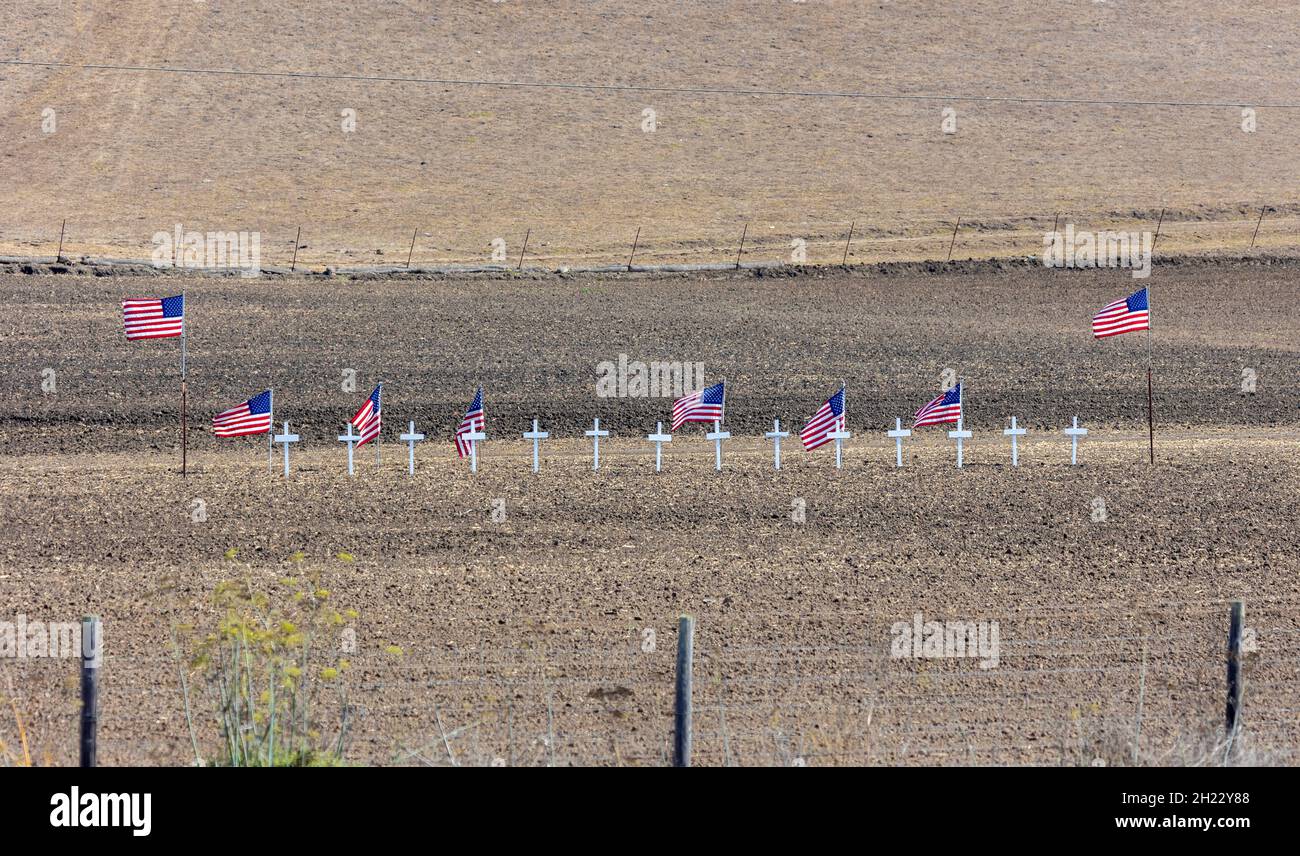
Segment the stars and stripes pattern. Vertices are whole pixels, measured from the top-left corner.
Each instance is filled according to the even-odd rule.
[[[183,294],[166,298],[136,299],[127,299],[122,302],[124,328],[127,340],[167,338],[181,336],[183,332]]]
[[[831,434],[844,430],[846,422],[845,405],[845,389],[841,388],[825,402],[804,427],[800,433],[800,438],[805,450],[811,451],[831,441]]]
[[[237,406],[217,414],[212,420],[214,437],[233,437],[253,435],[270,432],[272,420],[271,407],[271,391],[267,390],[260,394]]]
[[[360,438],[356,444],[358,448],[377,437],[381,429],[381,408],[382,382],[374,390],[361,407],[352,417],[351,422],[358,431]]]
[[[914,416],[914,428],[943,423],[956,423],[962,416],[962,398],[961,383],[937,397],[918,410]]]
[[[1149,297],[1147,288],[1143,288],[1129,297],[1109,303],[1092,318],[1092,330],[1095,338],[1102,338],[1125,333],[1150,329]]]
[[[690,422],[711,423],[722,420],[725,400],[725,382],[721,382],[675,400],[671,414],[673,418],[671,430],[675,431],[683,424]]]
[[[455,440],[459,457],[464,458],[470,454],[473,441],[465,438],[468,433],[482,433],[485,426],[483,403],[483,389],[479,387],[471,404],[462,419],[455,433]]]

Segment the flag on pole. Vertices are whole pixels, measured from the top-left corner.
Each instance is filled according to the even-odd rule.
[[[830,433],[844,431],[846,421],[845,406],[845,389],[841,388],[825,402],[804,427],[800,433],[800,438],[805,449],[810,451],[830,442]]]
[[[127,340],[166,338],[182,336],[184,299],[183,294],[166,298],[136,299],[127,299],[122,302],[124,328]]]
[[[722,420],[725,397],[725,382],[720,382],[704,389],[678,399],[674,403],[672,411],[673,422],[671,430],[675,431],[683,424],[689,422],[711,423]]]
[[[937,397],[918,410],[914,416],[914,428],[937,424],[954,423],[960,419],[962,412],[962,385],[959,383],[951,389]]]
[[[360,438],[356,445],[358,448],[378,436],[381,429],[381,395],[383,383],[380,383],[352,418],[351,423],[357,428]]]
[[[267,390],[239,405],[216,415],[212,420],[214,437],[232,437],[253,435],[270,432],[272,423],[271,406],[271,391]]]
[[[482,433],[485,425],[483,403],[483,389],[479,386],[473,401],[464,415],[456,431],[455,440],[459,456],[463,458],[470,454],[472,441],[464,439],[464,435],[473,432]]]
[[[1092,330],[1095,338],[1102,338],[1125,333],[1150,329],[1149,296],[1147,288],[1143,288],[1129,297],[1115,301],[1107,305],[1092,318]]]

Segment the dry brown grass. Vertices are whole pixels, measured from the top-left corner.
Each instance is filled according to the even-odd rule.
[[[955,257],[1036,253],[1056,213],[1088,229],[1110,224],[1151,229],[1162,206],[1170,209],[1161,243],[1166,250],[1245,249],[1260,206],[1277,206],[1259,234],[1262,248],[1296,253],[1295,112],[1260,109],[1256,134],[1242,133],[1239,108],[1059,106],[955,102],[959,133],[940,132],[942,102],[679,95],[106,72],[10,66],[1,70],[0,250],[52,256],[62,218],[69,218],[68,253],[146,256],[152,234],[181,222],[191,228],[260,230],[267,264],[288,264],[296,227],[304,226],[300,265],[404,262],[413,230],[419,230],[415,263],[486,262],[493,237],[505,238],[513,262],[527,228],[535,263],[622,262],[639,227],[641,261],[725,261],[748,221],[751,259],[788,259],[792,238],[806,239],[811,262],[839,262],[849,222],[858,222],[851,261],[943,258],[954,218],[966,223]],[[754,0],[662,5],[627,2],[384,4],[313,3],[310,10],[216,0],[164,9],[146,0],[30,0],[0,33],[0,55],[25,59],[155,66],[290,70],[449,78],[1037,97],[1215,101],[1246,105],[1292,101],[1300,83],[1295,20],[1283,3],[1254,4],[1248,9],[1182,0],[1144,5],[1081,3],[1048,10],[1037,3],[770,3]],[[44,135],[40,116],[47,106],[58,111],[58,132]],[[341,133],[341,109],[358,112],[356,133]],[[659,112],[655,134],[639,130],[647,106]]]

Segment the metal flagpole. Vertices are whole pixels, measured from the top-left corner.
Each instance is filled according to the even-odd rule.
[[[839,430],[843,431],[847,431],[847,394],[845,381],[841,378],[842,403],[842,416],[843,424]],[[837,470],[841,464],[842,448],[841,441],[837,439],[836,444]]]
[[[969,430],[969,424],[965,421],[966,413],[967,392],[964,377],[959,376],[958,380],[959,396],[959,415],[960,429]]]
[[[379,399],[380,397],[378,418],[379,424],[379,432],[376,436],[376,464],[378,468],[381,463],[382,425],[383,393],[382,388],[384,382],[381,380],[378,384]]]
[[[269,390],[269,404],[270,426],[268,433],[268,472],[274,474],[273,455],[274,417],[274,391],[271,387]]]
[[[182,476],[185,477],[187,473],[187,392],[186,369],[186,321],[185,317],[187,310],[184,291],[182,294],[182,311],[180,353],[181,383],[181,417],[182,439]]]
[[[1148,393],[1148,417],[1149,439],[1149,463],[1154,466],[1154,438],[1153,415],[1153,381],[1152,377],[1153,365],[1153,351],[1151,319],[1152,315],[1151,288],[1149,284],[1146,288],[1148,307]]]

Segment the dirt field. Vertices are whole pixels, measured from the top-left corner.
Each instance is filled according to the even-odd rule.
[[[101,762],[187,764],[193,756],[169,639],[174,627],[214,621],[206,596],[224,579],[274,592],[280,578],[318,572],[357,638],[346,685],[352,761],[411,764],[664,764],[669,753],[677,615],[696,615],[696,761],[706,764],[1186,763],[1199,760],[1222,717],[1227,600],[1244,598],[1252,643],[1246,666],[1248,760],[1295,764],[1299,733],[1294,638],[1300,627],[1296,378],[1300,372],[1300,277],[1294,267],[1225,264],[1158,267],[1153,276],[1159,465],[1145,465],[1145,341],[1138,336],[1093,342],[1086,319],[1102,303],[1135,287],[1129,276],[998,265],[939,276],[901,270],[784,278],[750,276],[432,281],[5,277],[4,347],[13,370],[0,379],[0,523],[8,534],[0,564],[0,620],[74,621],[89,610],[104,616],[106,637]],[[597,363],[629,359],[704,362],[706,378],[728,378],[726,469],[717,474],[700,429],[679,431],[657,476],[646,434],[671,401],[596,396]],[[36,758],[71,764],[76,755],[76,661],[0,659],[0,685],[20,706]],[[116,306],[121,297],[183,290],[190,304],[191,476],[176,475],[176,342],[125,343]],[[968,379],[973,439],[963,471],[937,428],[913,439],[900,472],[883,429],[933,395],[948,368]],[[279,412],[303,437],[290,480],[268,475],[264,438],[215,442],[207,419],[265,385],[275,385]],[[378,472],[367,449],[352,480],[335,435],[376,379],[385,379],[388,435],[412,418],[426,434],[413,480],[391,435]],[[851,440],[840,472],[829,449],[807,456],[790,443],[779,475],[760,436],[774,416],[796,429],[842,378],[849,389]],[[892,657],[895,626],[922,620],[998,623],[998,660]],[[454,456],[449,434],[478,382],[486,388],[488,442],[477,478]],[[520,434],[535,415],[554,434],[537,477]],[[597,414],[613,432],[595,474],[580,432]],[[1032,431],[1015,470],[1001,427],[1014,412]],[[1061,430],[1075,413],[1092,431],[1073,470]],[[314,723],[328,735],[339,727],[334,690],[321,685]],[[206,698],[196,697],[197,739],[206,757],[214,748]],[[319,642],[326,657],[343,656],[342,632]],[[342,391],[343,368],[357,369],[356,392]],[[12,723],[0,716],[0,740],[15,745]],[[53,368],[58,390],[43,393],[44,368]],[[1251,369],[1256,392],[1242,395],[1243,369]]]
[[[300,10],[223,0],[165,6],[143,0],[29,0],[0,33],[0,57],[30,62],[436,79],[926,96],[922,100],[515,87],[104,70],[26,65],[0,65],[0,253],[51,256],[67,217],[66,254],[148,257],[152,234],[174,228],[260,231],[265,265],[290,263],[297,227],[303,228],[298,264],[314,267],[405,261],[415,232],[414,264],[487,261],[494,238],[504,239],[512,263],[528,231],[531,264],[622,263],[639,228],[642,262],[730,260],[748,222],[748,259],[786,260],[794,239],[805,239],[810,263],[839,262],[850,223],[856,223],[851,261],[944,258],[956,218],[964,224],[953,249],[955,258],[1033,254],[1056,215],[1085,229],[1112,225],[1149,230],[1167,206],[1161,244],[1168,252],[1248,248],[1261,206],[1269,209],[1256,245],[1295,255],[1300,193],[1294,155],[1300,136],[1289,105],[1300,84],[1296,19],[1285,3],[1252,4],[1249,9],[1198,2],[1082,3],[1048,11],[1037,3],[714,2],[689,6],[617,2],[423,4],[319,2]],[[1221,106],[1062,104],[980,98],[1212,102]],[[1257,108],[1255,132],[1242,131],[1243,107]],[[956,110],[956,134],[940,127],[947,107]],[[655,131],[642,130],[646,109],[655,110]]]

